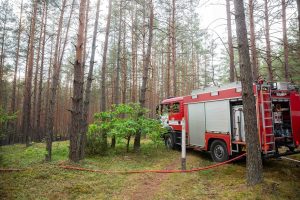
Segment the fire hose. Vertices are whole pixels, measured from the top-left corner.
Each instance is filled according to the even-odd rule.
[[[224,165],[239,159],[245,156],[247,154],[245,153],[226,161],[208,166],[197,168],[186,170],[134,170],[122,171],[100,170],[96,169],[82,168],[80,167],[60,165],[59,167],[63,169],[69,170],[84,171],[89,172],[93,172],[105,174],[111,174],[115,173],[124,174],[151,173],[187,173],[205,170],[211,169],[219,166]],[[27,170],[25,169],[1,169],[0,167],[0,173],[3,172],[17,172]]]
[[[75,170],[80,171],[93,172],[105,174],[119,173],[120,174],[126,174],[145,173],[187,173],[205,170],[211,169],[219,166],[224,165],[239,159],[245,156],[247,154],[245,153],[229,160],[219,163],[208,166],[197,168],[186,170],[136,170],[120,171],[102,170],[93,169],[76,167],[74,166],[60,166],[61,168],[69,170]]]

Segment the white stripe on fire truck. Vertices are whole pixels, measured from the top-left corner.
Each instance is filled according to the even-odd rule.
[[[181,125],[181,121],[175,120],[170,120],[169,123],[169,125]]]

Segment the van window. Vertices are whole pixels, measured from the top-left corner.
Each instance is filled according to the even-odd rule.
[[[162,112],[161,110],[162,114],[163,114],[171,112],[170,111],[170,104],[163,104],[162,107]]]
[[[173,104],[172,107],[172,112],[175,113],[179,113],[180,111],[180,104],[181,103],[177,102]]]

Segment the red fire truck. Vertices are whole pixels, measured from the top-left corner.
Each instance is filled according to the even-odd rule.
[[[191,95],[180,97],[169,98],[162,101],[157,110],[163,125],[169,130],[164,136],[166,147],[174,149],[181,144],[182,118],[185,118],[186,138],[187,147],[203,151],[210,151],[212,159],[217,162],[228,160],[230,156],[241,153],[246,147],[243,109],[242,92],[241,83],[237,82],[218,87],[211,87],[192,91]],[[300,152],[296,149],[300,144],[300,97],[299,88],[289,83],[268,83],[261,81],[252,85],[256,100],[257,126],[261,150],[264,157],[273,157],[291,154]],[[283,153],[280,147],[287,147]]]

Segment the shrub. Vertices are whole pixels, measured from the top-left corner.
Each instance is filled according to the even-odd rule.
[[[134,103],[126,104],[113,105],[110,111],[106,112],[96,113],[94,117],[95,119],[94,123],[89,125],[89,130],[87,136],[87,153],[94,154],[102,153],[106,150],[107,146],[106,137],[116,137],[117,142],[121,142],[125,140],[127,144],[127,151],[129,151],[129,147],[131,138],[135,136],[139,131],[142,135],[146,135],[155,143],[161,141],[160,135],[165,131],[162,127],[159,121],[146,117],[147,110],[143,108],[138,104]]]

